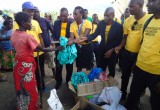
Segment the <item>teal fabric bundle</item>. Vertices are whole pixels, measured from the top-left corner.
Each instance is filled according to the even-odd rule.
[[[77,52],[76,45],[74,44],[70,45],[72,46],[67,46],[68,39],[64,37],[60,37],[60,46],[63,46],[65,49],[61,51],[59,51],[57,58],[57,59],[61,65],[68,64],[72,64],[77,56]]]
[[[76,91],[77,89],[77,85],[81,83],[85,83],[89,82],[88,76],[83,72],[76,72],[74,73],[73,73],[71,78],[71,82],[75,89]]]

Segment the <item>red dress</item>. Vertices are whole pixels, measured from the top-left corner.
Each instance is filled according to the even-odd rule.
[[[37,41],[33,38],[33,36],[21,31],[15,31],[11,37],[11,41],[15,50],[16,50],[16,54],[14,62],[14,67],[13,74],[15,87],[17,99],[17,109],[20,110],[38,110],[37,102],[38,98],[37,84],[36,82],[35,73],[36,67],[36,63],[34,59],[33,53],[35,48],[39,45]]]

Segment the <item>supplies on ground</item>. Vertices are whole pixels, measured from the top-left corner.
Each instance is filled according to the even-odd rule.
[[[108,77],[107,79],[107,76],[105,72],[103,72],[101,68],[94,68],[88,75],[88,76],[84,73],[83,72],[79,72],[73,73],[71,80],[71,82],[69,82],[69,88],[75,93],[76,93],[79,98],[79,100],[82,100],[82,97],[86,99],[84,100],[87,100],[89,104],[95,105],[99,107],[103,107],[100,109],[109,110],[126,110],[123,106],[119,104],[119,103],[121,96],[121,92],[118,87],[117,88],[118,82],[112,77]],[[87,110],[92,109],[94,110],[94,108],[87,108]],[[75,110],[79,110],[77,109],[72,109]],[[82,109],[84,110],[84,108]]]
[[[77,90],[77,85],[82,83],[86,83],[90,81],[89,80],[87,76],[84,72],[77,72],[72,74],[71,82],[74,87],[75,90]]]
[[[118,82],[113,78],[112,77],[108,78],[107,77],[105,72],[103,72],[101,68],[93,68],[93,69],[88,75],[88,76],[83,72],[77,72],[73,73],[71,79],[71,83],[68,84],[71,86],[69,86],[72,91],[76,92],[78,96],[82,96],[93,95],[101,93],[104,87],[117,86],[118,84]],[[89,82],[89,81],[90,78],[90,81],[93,81],[91,82]]]

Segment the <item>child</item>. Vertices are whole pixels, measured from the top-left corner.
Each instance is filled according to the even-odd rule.
[[[13,23],[13,19],[10,17],[9,17],[4,21],[2,29],[0,31],[0,43],[2,51],[2,60],[1,58],[2,68],[5,69],[13,69],[13,65],[14,53],[15,53],[11,42],[10,39],[12,33]]]
[[[35,76],[36,65],[33,54],[34,50],[38,50],[46,52],[61,50],[63,49],[62,47],[52,48],[42,48],[32,35],[26,33],[26,30],[30,30],[31,28],[31,16],[23,12],[19,12],[15,17],[15,20],[19,26],[19,29],[14,32],[11,38],[11,41],[16,51],[15,61],[14,66],[14,70],[13,72],[15,87],[17,98],[17,109],[20,110],[27,110],[25,109],[32,110],[38,110],[37,102],[38,98],[37,86]]]

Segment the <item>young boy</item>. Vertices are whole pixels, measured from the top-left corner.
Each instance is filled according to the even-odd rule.
[[[20,110],[27,110],[25,109],[32,110],[38,110],[37,102],[38,98],[37,85],[35,77],[36,63],[34,59],[33,52],[36,50],[38,50],[46,52],[61,50],[63,49],[62,47],[52,48],[42,48],[38,42],[36,41],[32,35],[26,33],[26,31],[31,29],[31,16],[26,13],[22,12],[20,12],[15,16],[15,20],[19,26],[19,29],[15,30],[15,31],[11,37],[11,41],[16,51],[16,54],[14,64],[14,70],[13,72],[15,87],[17,98],[17,109]]]

